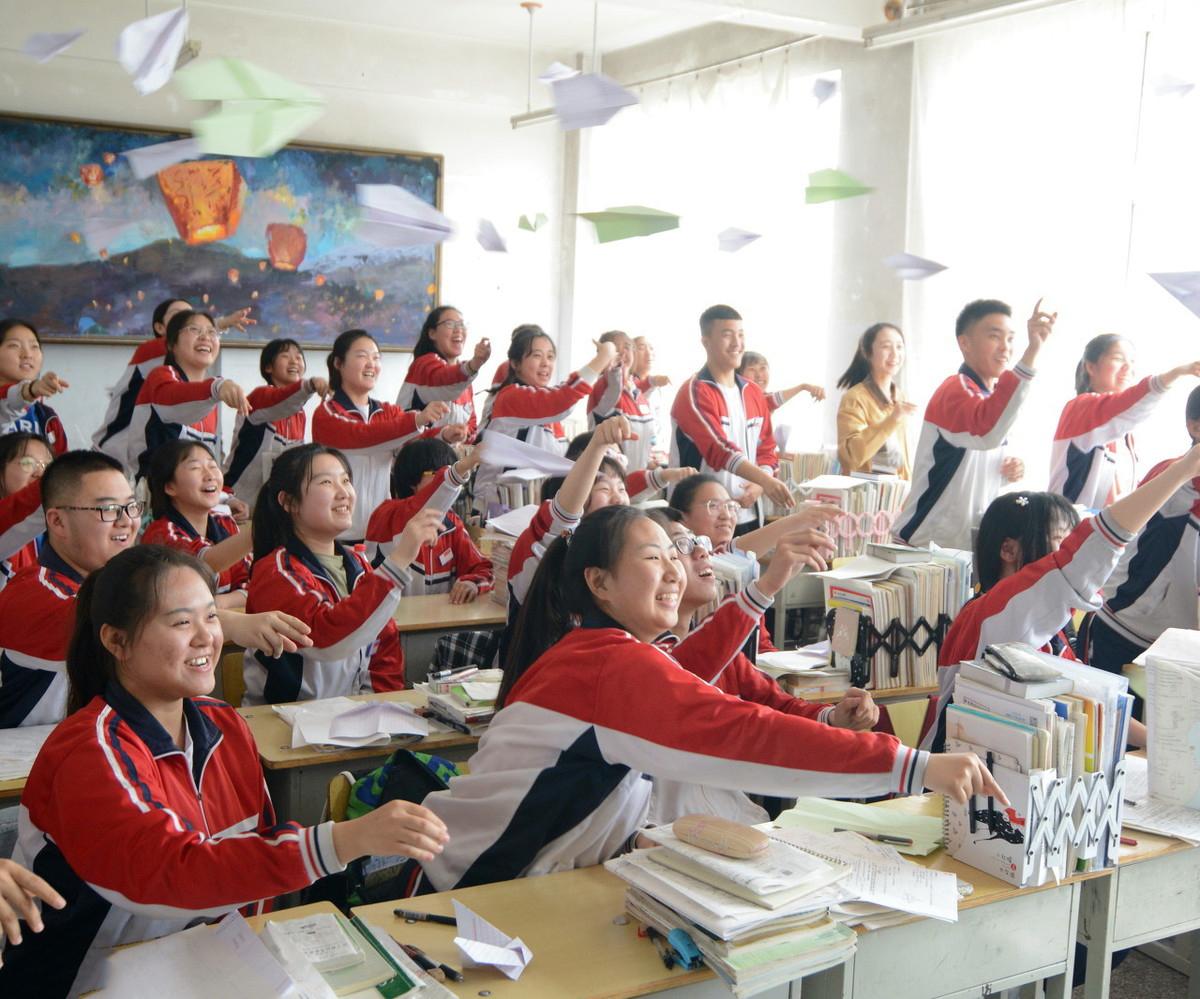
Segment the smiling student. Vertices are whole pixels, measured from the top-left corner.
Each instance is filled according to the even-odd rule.
[[[466,342],[467,328],[461,312],[452,306],[444,305],[433,309],[426,317],[413,350],[413,356],[395,404],[406,410],[421,410],[430,402],[441,401],[450,404],[450,410],[442,419],[445,424],[463,426],[466,440],[474,440],[477,429],[472,382],[491,355],[490,341],[485,337],[478,341],[469,360],[461,360]]]
[[[66,434],[61,421],[56,412],[41,400],[69,387],[69,383],[52,372],[41,373],[43,357],[40,333],[26,320],[10,318],[0,320],[0,434],[19,432],[33,433],[45,437],[57,455],[68,450]]]
[[[619,413],[629,421],[634,436],[621,442],[620,448],[626,459],[630,470],[644,470],[655,466],[653,453],[657,448],[657,434],[654,414],[647,397],[638,386],[632,374],[634,359],[633,342],[625,332],[613,330],[602,334],[599,342],[613,344],[617,352],[616,360],[594,387],[588,401],[587,409],[590,426],[594,429],[600,422]]]
[[[43,436],[22,432],[15,432],[0,436],[0,498],[12,497],[19,493],[31,483],[39,480],[54,458],[49,442]],[[20,570],[36,562],[39,546],[36,538],[28,542],[13,554],[0,558],[0,590]]]

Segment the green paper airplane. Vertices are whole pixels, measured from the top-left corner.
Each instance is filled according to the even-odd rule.
[[[221,102],[217,111],[193,121],[193,130],[205,153],[250,157],[270,156],[324,114],[324,99],[318,93],[247,61],[233,58],[219,58],[192,65],[177,73],[174,78],[184,96],[191,100]]]
[[[518,224],[518,228],[532,232],[536,232],[548,222],[547,216],[542,213],[538,213],[532,218],[528,215],[521,215]]]
[[[824,169],[810,174],[808,186],[806,190],[806,203],[813,204],[859,196],[875,190],[852,177],[836,169]]]
[[[677,215],[643,206],[621,206],[600,212],[578,213],[580,217],[588,219],[595,227],[597,238],[600,243],[650,235],[678,228],[680,219]]]

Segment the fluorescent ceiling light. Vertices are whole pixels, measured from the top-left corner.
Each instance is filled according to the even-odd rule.
[[[868,49],[901,44],[966,25],[1070,2],[1075,0],[968,0],[964,4],[948,5],[937,11],[913,14],[895,21],[869,27],[863,29],[863,43]]]

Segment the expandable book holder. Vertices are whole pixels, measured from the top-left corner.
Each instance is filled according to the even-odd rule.
[[[932,644],[940,649],[951,623],[951,618],[943,613],[939,615],[935,625],[931,625],[922,615],[907,629],[898,618],[893,618],[882,632],[876,629],[870,616],[860,613],[855,651],[849,658],[850,682],[852,686],[865,688],[871,679],[871,659],[881,650],[887,652],[890,658],[889,675],[894,678],[900,675],[900,656],[907,648],[919,655],[924,654]],[[839,608],[833,608],[826,615],[825,622],[827,637],[833,639],[836,614]],[[838,668],[842,665],[838,660],[846,658],[835,653],[831,656],[833,668]]]

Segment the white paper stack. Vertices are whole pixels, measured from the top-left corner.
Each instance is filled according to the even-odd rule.
[[[355,748],[388,744],[399,737],[424,738],[429,732],[428,722],[408,704],[390,701],[359,701],[338,697],[290,705],[276,705],[273,710],[292,727],[292,749],[310,745]]]

